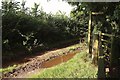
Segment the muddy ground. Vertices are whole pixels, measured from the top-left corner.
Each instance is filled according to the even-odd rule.
[[[38,55],[38,56],[27,59],[29,61],[24,63],[23,63],[19,65],[19,66],[14,69],[13,70],[13,71],[6,73],[1,76],[4,78],[24,78],[30,74],[33,73],[37,72],[39,69],[39,71],[45,68],[48,68],[54,66],[63,62],[65,62],[72,58],[76,53],[80,52],[81,49],[82,51],[82,47],[77,46],[71,49],[69,48],[68,47],[52,51],[46,52],[46,53],[42,55]],[[76,45],[78,45],[77,43]]]

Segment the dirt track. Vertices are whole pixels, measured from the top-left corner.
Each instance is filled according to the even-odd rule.
[[[39,68],[39,70],[45,68],[51,67],[55,65],[59,64],[68,60],[72,58],[76,53],[80,52],[81,48],[78,46],[77,46],[73,49],[71,49],[67,47],[65,48],[60,49],[53,51],[48,52],[43,55],[37,56],[33,58],[31,58],[29,62],[23,64],[12,71],[5,74],[4,73],[2,77],[5,78],[25,78],[25,74],[27,75],[28,73],[32,73],[38,70]],[[53,63],[55,64],[52,64]]]

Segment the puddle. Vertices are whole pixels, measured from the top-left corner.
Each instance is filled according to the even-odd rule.
[[[56,58],[55,58],[43,63],[41,66],[43,68],[48,68],[59,64],[67,61],[71,59],[71,57],[72,59],[74,55],[78,52],[80,51],[78,50],[73,53],[69,53],[66,55],[60,56]]]

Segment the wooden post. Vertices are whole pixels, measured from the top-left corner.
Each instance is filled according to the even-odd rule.
[[[99,41],[98,34],[94,34],[93,37],[93,41],[92,54],[92,63],[96,65],[98,64],[98,53],[99,49],[98,44],[99,46]]]
[[[90,55],[91,57],[92,55],[92,42],[91,38],[92,30],[91,32],[92,22],[92,15],[102,15],[104,13],[102,12],[94,12],[90,11],[89,14],[89,19],[88,32],[88,49],[89,47],[88,52]]]
[[[120,44],[119,38],[116,37],[115,34],[112,36],[111,48],[111,52],[110,65],[110,69],[111,67],[110,72],[110,78],[119,78],[120,74],[120,64],[119,66],[120,63],[120,59],[119,61],[120,57],[120,53],[119,55],[120,51],[120,46],[119,42]]]
[[[101,80],[101,78],[105,78],[105,66],[104,55],[102,47],[101,36],[102,36],[100,31],[99,36],[99,50],[98,63],[98,79]]]
[[[91,41],[91,31],[92,19],[92,12],[90,11],[89,15],[89,19],[88,32],[88,45],[89,49],[88,50],[89,54],[92,54]]]
[[[112,73],[113,61],[113,55],[114,51],[113,53],[114,49],[114,36],[112,36],[111,39],[111,49],[110,62],[110,74],[111,76],[109,77],[112,77]]]

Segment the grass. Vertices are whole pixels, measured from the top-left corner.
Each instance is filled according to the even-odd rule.
[[[32,79],[29,80],[33,80],[35,78],[97,78],[97,67],[96,67],[92,64],[91,63],[91,62],[87,56],[87,55],[86,51],[83,51],[83,52],[76,54],[73,58],[66,62],[50,68],[45,69],[42,71],[34,75],[32,75]]]
[[[14,66],[10,66],[6,68],[0,69],[0,73],[6,73],[11,71],[16,68],[16,65],[12,65]]]

